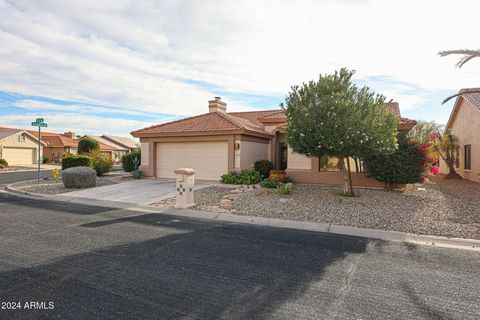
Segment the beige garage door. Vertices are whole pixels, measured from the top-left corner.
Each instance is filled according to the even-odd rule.
[[[11,165],[19,165],[34,164],[36,159],[35,154],[35,149],[31,148],[10,148],[4,147],[2,153],[2,157]]]
[[[228,142],[189,142],[187,143],[161,143],[157,144],[157,153],[156,176],[160,178],[175,178],[174,170],[183,167],[192,168],[196,170],[196,179],[215,180],[219,180],[222,175],[228,172]]]

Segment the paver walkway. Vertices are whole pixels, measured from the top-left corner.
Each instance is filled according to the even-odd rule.
[[[172,197],[176,195],[175,188],[175,180],[171,179],[144,179],[140,180],[135,180],[112,185],[111,185],[65,193],[58,197],[70,197],[86,199],[90,199],[108,201],[113,201],[136,204],[139,205],[145,205],[153,203]],[[209,181],[195,180],[195,187],[196,190],[217,184],[217,181]]]

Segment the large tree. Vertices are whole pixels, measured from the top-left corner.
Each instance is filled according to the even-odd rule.
[[[293,86],[281,106],[286,110],[287,122],[286,130],[287,142],[294,152],[311,157],[319,157],[326,156],[338,158],[344,181],[344,192],[353,195],[349,166],[350,160],[346,165],[344,160],[353,157],[361,158],[369,154],[385,154],[393,152],[397,146],[396,136],[398,120],[396,116],[385,108],[385,97],[374,93],[367,87],[359,88],[351,81],[354,71],[342,69],[330,75],[320,75],[318,81],[311,81],[300,86]]]

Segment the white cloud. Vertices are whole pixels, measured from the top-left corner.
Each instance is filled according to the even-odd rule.
[[[101,135],[106,133],[124,136],[128,136],[130,132],[138,129],[162,122],[173,120],[170,118],[161,118],[156,121],[151,123],[142,121],[113,118],[106,118],[89,115],[77,115],[58,113],[59,114],[49,115],[45,120],[49,127],[44,131],[53,132],[63,132],[66,130],[72,131],[81,135],[87,134],[92,135]],[[2,116],[2,123],[9,124],[10,127],[32,130],[33,127],[26,126],[25,123],[31,123],[34,118],[32,115],[8,115],[6,116]]]
[[[451,90],[478,85],[480,62],[474,60],[460,70],[453,68],[457,58],[438,58],[437,52],[444,49],[477,48],[479,44],[473,32],[477,27],[478,3],[473,1],[388,1],[382,0],[360,1],[307,0],[301,1],[235,1],[231,0],[142,2],[123,0],[64,2],[41,0],[13,3],[0,0],[0,65],[0,90],[74,101],[83,101],[105,105],[120,105],[142,112],[191,115],[207,111],[207,100],[223,92],[284,96],[291,85],[307,81],[344,66],[357,70],[359,79],[385,75],[405,86],[380,87],[381,92],[399,102],[403,110],[413,110],[426,101],[422,91],[428,94],[436,90]],[[248,105],[239,99],[228,102],[232,109],[248,109]],[[206,82],[220,89],[216,90],[188,84],[185,80]],[[419,87],[419,94],[408,91],[409,86]],[[461,8],[462,14],[453,14]]]

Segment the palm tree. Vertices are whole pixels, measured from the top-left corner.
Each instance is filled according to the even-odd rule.
[[[455,168],[456,158],[456,154],[459,147],[459,140],[455,135],[451,134],[450,130],[447,130],[443,135],[437,132],[436,138],[432,140],[431,145],[431,151],[440,156],[444,160],[447,165],[449,169],[449,173],[445,177],[445,179],[462,179],[462,177],[456,172]]]
[[[460,68],[466,63],[474,58],[480,58],[480,50],[458,49],[456,50],[452,50],[440,51],[439,54],[442,57],[454,54],[459,54],[463,55],[457,63],[456,65],[459,69]],[[452,95],[448,97],[442,101],[442,104],[444,104],[450,100],[462,94],[460,91],[459,93]],[[480,93],[480,89],[476,90],[473,90],[469,92],[471,93]]]
[[[463,55],[457,63],[456,65],[459,69],[460,68],[466,63],[472,59],[475,58],[479,58],[480,56],[480,50],[459,49],[457,50],[452,50],[440,51],[439,54],[442,57],[454,54],[461,54]]]

